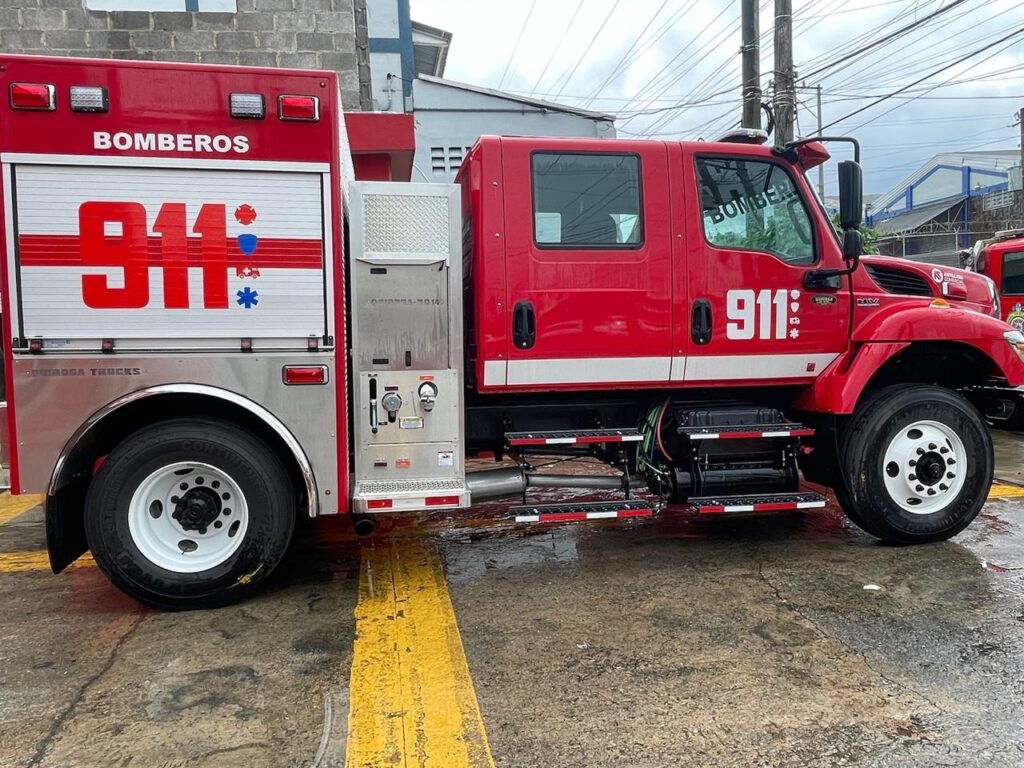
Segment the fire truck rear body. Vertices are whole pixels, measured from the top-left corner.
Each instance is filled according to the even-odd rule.
[[[782,150],[736,141],[697,143],[482,137],[452,185],[360,182],[343,186],[351,172],[335,74],[126,62],[0,57],[8,103],[0,134],[3,175],[3,328],[12,489],[46,494],[50,559],[57,571],[89,547],[118,586],[148,602],[171,607],[218,604],[239,597],[272,570],[286,546],[294,512],[315,516],[354,512],[364,523],[376,514],[464,507],[481,498],[525,494],[528,487],[555,485],[626,491],[625,501],[511,510],[518,519],[543,521],[646,515],[669,499],[712,513],[821,507],[825,498],[802,487],[800,476],[835,487],[853,520],[881,538],[908,542],[944,539],[970,522],[980,509],[975,485],[991,475],[991,445],[982,421],[960,392],[994,376],[1012,386],[1024,384],[1024,346],[992,312],[992,295],[984,279],[956,269],[921,275],[919,266],[857,256],[833,228],[802,172],[828,157],[820,143]],[[533,451],[586,451],[621,469],[620,475],[588,479],[536,473],[526,456]],[[465,456],[482,451],[519,458],[518,467],[466,475]],[[970,480],[952,461],[978,454]],[[638,477],[655,495],[631,498]]]

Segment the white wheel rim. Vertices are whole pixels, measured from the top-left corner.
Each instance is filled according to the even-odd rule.
[[[888,445],[883,458],[882,473],[886,488],[893,501],[903,509],[917,515],[927,515],[943,509],[957,497],[964,486],[968,469],[968,460],[963,442],[953,429],[940,422],[923,420],[903,427]]]
[[[249,518],[246,500],[237,483],[225,472],[208,464],[193,462],[179,462],[162,467],[150,474],[137,488],[130,501],[128,520],[131,538],[144,557],[161,568],[180,573],[194,573],[204,571],[224,563],[238,550],[246,534]]]

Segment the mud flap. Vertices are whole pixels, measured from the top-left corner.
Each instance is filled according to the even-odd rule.
[[[84,505],[89,482],[84,479],[72,483],[59,490],[56,494],[47,496],[44,504],[46,539],[47,547],[51,568],[54,573],[59,573],[88,550],[84,526]]]

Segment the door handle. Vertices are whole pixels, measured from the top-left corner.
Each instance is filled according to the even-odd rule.
[[[711,306],[708,300],[704,299],[699,299],[694,302],[692,310],[691,327],[691,335],[693,342],[699,345],[704,345],[710,343],[712,336],[712,319]]]
[[[534,346],[536,338],[536,322],[534,310],[532,303],[528,301],[520,301],[515,306],[513,312],[513,342],[517,349],[528,349]]]

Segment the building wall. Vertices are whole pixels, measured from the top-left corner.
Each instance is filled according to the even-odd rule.
[[[412,181],[447,182],[453,180],[464,155],[482,135],[615,138],[615,130],[612,121],[597,120],[570,113],[539,109],[522,103],[417,79],[414,83],[416,149]]]
[[[414,76],[412,31],[409,0],[365,0],[367,8],[367,26],[372,110],[400,112],[411,111],[412,81]]]
[[[361,94],[359,58],[356,45],[357,23],[366,24],[365,0],[236,0],[236,12],[185,12],[109,11],[85,10],[85,0],[0,0],[0,49],[7,53],[74,56],[334,70],[339,73],[344,107],[348,110],[368,109],[367,91]],[[111,5],[145,7],[146,1],[130,2],[126,0]]]
[[[972,197],[970,203],[971,241],[992,237],[997,232],[1024,227],[1024,217],[1021,212],[1022,192],[1018,190],[991,193],[987,195]]]

